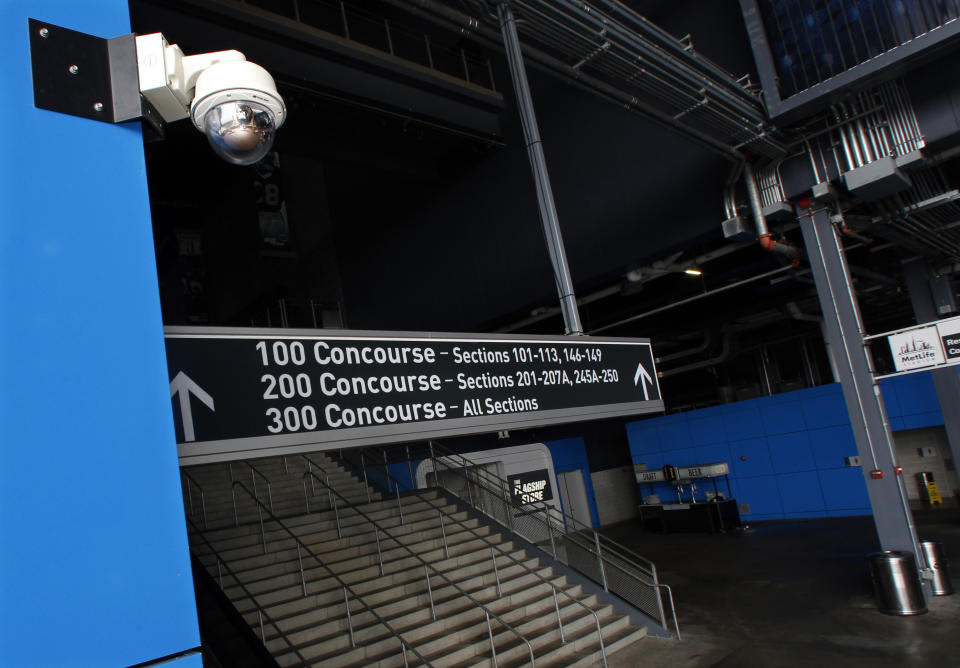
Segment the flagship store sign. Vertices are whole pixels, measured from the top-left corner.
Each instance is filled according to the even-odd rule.
[[[418,440],[663,411],[650,342],[643,339],[302,330],[199,328],[165,329],[170,388],[181,465],[249,457]],[[521,494],[549,494],[549,490],[529,490]]]

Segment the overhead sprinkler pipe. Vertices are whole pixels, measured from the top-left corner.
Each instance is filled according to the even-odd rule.
[[[541,219],[552,265],[567,335],[584,335],[561,233],[537,122],[524,65],[515,19],[509,5],[501,3],[496,6],[507,59],[515,92],[529,159],[537,192]]]
[[[799,261],[799,252],[797,248],[788,244],[776,242],[772,237],[763,210],[759,190],[751,164],[747,161],[744,165],[744,177],[759,243],[762,248],[768,251],[778,253],[795,262]]]

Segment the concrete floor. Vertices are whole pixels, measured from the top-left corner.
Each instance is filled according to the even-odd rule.
[[[745,530],[722,534],[664,534],[642,533],[634,522],[621,524],[604,531],[657,564],[662,581],[673,587],[683,640],[650,638],[610,658],[609,666],[744,668],[862,666],[960,666],[960,593],[931,598],[928,614],[912,617],[889,616],[877,612],[866,555],[879,549],[871,516],[754,525]],[[950,561],[954,587],[960,591],[960,513],[955,509],[916,512],[920,538],[942,540]]]

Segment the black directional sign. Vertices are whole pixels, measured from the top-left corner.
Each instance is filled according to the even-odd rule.
[[[417,440],[661,411],[663,407],[649,340],[640,339],[303,330],[196,328],[166,328],[166,343],[171,394],[181,465],[245,457]]]

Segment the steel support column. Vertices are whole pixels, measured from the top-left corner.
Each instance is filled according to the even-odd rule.
[[[895,473],[897,462],[891,433],[879,386],[875,380],[871,362],[864,344],[864,333],[858,305],[841,244],[830,220],[830,212],[814,203],[814,208],[797,211],[831,347],[835,356],[843,392],[864,474],[878,536],[883,550],[901,550],[914,553],[918,568],[923,569],[926,565],[920,550],[903,477]]]
[[[508,64],[520,114],[529,159],[536,187],[540,214],[554,275],[567,334],[582,335],[583,331],[558,219],[540,136],[522,56],[514,15],[506,3],[497,4],[497,11]]]
[[[955,366],[933,370],[931,373],[944,421],[945,430],[954,463],[960,463],[960,374]],[[936,321],[939,316],[931,293],[932,283],[936,278],[931,272],[928,264],[922,258],[914,258],[903,263],[904,276],[908,289],[915,316],[918,324]]]

